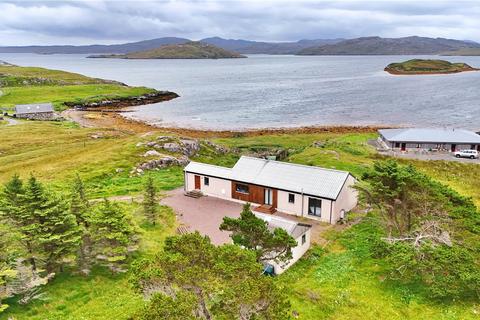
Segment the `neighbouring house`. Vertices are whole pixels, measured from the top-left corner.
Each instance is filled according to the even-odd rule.
[[[379,130],[379,141],[385,148],[397,151],[428,151],[451,152],[464,149],[474,149],[480,151],[480,135],[474,132],[460,129],[422,128],[402,128],[400,129],[385,129]]]
[[[54,111],[53,105],[50,103],[42,103],[38,104],[31,104],[15,105],[15,112],[14,116],[18,118],[30,119],[35,120],[50,120],[54,119],[56,115]]]
[[[263,159],[242,156],[237,162],[233,168],[229,168],[196,162],[191,162],[184,168],[185,192],[200,192],[206,195],[243,203],[248,202],[259,206],[253,208],[256,212],[271,213],[278,211],[297,216],[306,217],[333,224],[344,218],[347,213],[357,205],[357,191],[351,187],[355,184],[355,178],[348,172]]]
[[[254,212],[255,216],[267,222],[270,230],[272,231],[277,228],[283,229],[296,240],[297,244],[296,248],[292,248],[292,258],[286,263],[278,263],[274,261],[268,261],[268,265],[272,266],[275,274],[281,274],[302,257],[306,253],[310,246],[311,236],[311,225],[300,223],[287,219],[281,217],[275,216]]]

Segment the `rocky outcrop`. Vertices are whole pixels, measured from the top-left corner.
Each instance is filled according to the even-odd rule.
[[[184,156],[178,158],[171,156],[162,156],[162,157],[142,163],[132,170],[130,173],[140,175],[145,171],[150,170],[156,170],[176,165],[185,166],[189,163],[189,159]]]
[[[167,91],[157,91],[139,96],[126,97],[114,99],[79,103],[75,102],[65,102],[65,105],[69,107],[84,111],[115,111],[115,109],[119,109],[134,106],[150,104],[166,101],[179,97],[179,95],[173,92]]]

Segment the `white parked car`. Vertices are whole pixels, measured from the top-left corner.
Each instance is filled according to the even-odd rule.
[[[478,159],[479,157],[479,152],[475,150],[472,150],[468,149],[466,150],[461,150],[454,153],[455,157],[459,158],[463,158]]]

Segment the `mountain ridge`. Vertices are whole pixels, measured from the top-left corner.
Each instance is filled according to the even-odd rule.
[[[330,44],[303,49],[296,54],[301,55],[411,55],[422,54],[426,55],[430,54],[434,55],[466,48],[480,48],[480,44],[473,42],[468,42],[459,40],[440,38],[433,38],[413,36],[398,38],[383,38],[376,36],[370,37],[363,37],[341,41],[335,44]]]
[[[400,38],[382,38],[377,36],[348,39],[337,38],[333,39],[304,39],[288,42],[268,42],[239,39],[227,39],[219,37],[207,37],[198,41],[213,45],[223,49],[237,52],[241,54],[287,54],[310,55],[370,55],[439,54],[472,48],[480,48],[480,44],[470,40],[460,40],[440,38],[433,38],[413,36]],[[8,46],[0,47],[0,53],[27,53],[50,54],[125,54],[134,52],[154,49],[164,45],[182,44],[193,41],[187,38],[171,37],[165,37],[121,44],[105,45],[98,44],[78,46],[68,45],[40,46]]]

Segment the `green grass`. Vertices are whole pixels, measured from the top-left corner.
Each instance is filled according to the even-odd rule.
[[[134,87],[122,86],[114,84],[87,84],[83,85],[68,85],[60,86],[56,85],[40,86],[12,87],[8,87],[2,88],[3,94],[0,98],[0,106],[10,108],[17,104],[26,104],[35,103],[52,102],[57,110],[61,110],[65,109],[65,102],[79,103],[86,102],[93,102],[117,98],[124,98],[132,96],[139,96],[148,93],[154,92],[156,90],[143,87]]]
[[[42,180],[51,183],[60,190],[65,190],[78,172],[91,192],[91,196],[96,198],[109,196],[135,194],[141,191],[143,187],[145,176],[130,176],[130,172],[135,165],[146,160],[142,157],[143,149],[136,148],[136,143],[142,139],[136,135],[105,129],[104,130],[80,128],[70,122],[25,122],[15,126],[6,126],[0,127],[0,136],[2,140],[0,147],[0,183],[5,183],[15,172],[25,178],[32,172]],[[181,186],[183,182],[183,176],[181,167],[172,167],[165,170],[153,171],[148,174],[153,176],[158,186],[163,190],[168,190]],[[92,139],[95,134],[102,134],[102,138]]]
[[[46,82],[62,84],[83,84],[102,83],[106,82],[105,80],[88,77],[80,74],[57,70],[35,67],[3,66],[0,66],[0,80],[6,81],[16,79],[37,81],[40,85]],[[23,85],[25,84],[19,81],[18,85]]]
[[[430,302],[423,292],[421,287],[408,286],[397,283],[390,283],[384,280],[382,262],[370,256],[369,239],[375,230],[369,222],[364,222],[347,231],[336,235],[332,239],[332,244],[325,249],[316,246],[311,249],[308,254],[282,275],[278,279],[290,296],[293,308],[298,314],[298,319],[381,319],[402,320],[406,319],[417,320],[431,319],[440,320],[469,319],[477,319],[480,311],[480,305],[469,302],[458,302],[450,304],[437,304]]]

